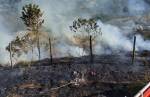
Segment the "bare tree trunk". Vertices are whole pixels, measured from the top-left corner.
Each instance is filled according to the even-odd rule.
[[[136,40],[136,36],[134,36],[134,38],[133,49],[132,60],[132,64],[134,64],[135,58],[135,50]]]
[[[90,62],[93,63],[93,54],[92,41],[92,36],[90,34]]]
[[[52,66],[53,59],[52,52],[52,48],[51,39],[49,37],[49,50],[50,48],[49,52],[50,56],[50,62]]]
[[[13,67],[12,54],[12,45],[11,42],[9,46],[11,47],[9,47],[10,49],[10,63],[11,67]]]
[[[41,58],[40,44],[39,38],[38,37],[38,48],[39,58],[39,62]]]
[[[33,46],[31,47],[32,51],[32,55],[31,62],[33,61]]]
[[[31,50],[32,56],[31,61],[28,67],[31,67],[33,60],[33,46],[31,46],[31,48],[32,52]]]
[[[41,58],[41,56],[40,45],[39,32],[37,30],[37,46],[39,57],[38,55],[39,58],[39,62]]]

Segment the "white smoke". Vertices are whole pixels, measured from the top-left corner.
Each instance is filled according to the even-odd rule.
[[[101,44],[104,44],[111,48],[112,52],[113,50],[116,51],[131,51],[133,47],[133,38],[129,38],[128,36],[129,34],[133,34],[133,31],[123,29],[123,30],[120,28],[113,25],[103,23],[100,21],[98,21],[98,25],[101,27],[102,35],[103,36],[100,36],[98,41],[101,42],[103,43]],[[136,48],[137,52],[139,50],[150,50],[150,41],[148,40],[144,40],[144,38],[139,34],[137,34],[136,37]],[[103,45],[102,46],[99,42],[99,45],[96,46],[98,49],[96,50],[100,52],[101,51],[97,50],[100,49],[98,47],[102,48],[101,49],[103,48],[102,52],[103,51],[105,54],[104,50]],[[124,33],[127,31],[129,31],[128,33]]]
[[[85,55],[83,51],[83,49],[73,45],[68,44],[68,40],[72,40],[71,39],[74,33],[70,31],[69,26],[72,25],[73,20],[74,20],[80,17],[83,18],[88,18],[95,17],[103,15],[103,14],[107,16],[111,19],[114,19],[111,17],[129,16],[142,15],[148,13],[150,9],[150,5],[148,4],[143,0],[22,0],[18,5],[18,7],[19,13],[17,18],[19,18],[21,14],[21,10],[23,5],[27,4],[32,3],[38,4],[43,12],[44,16],[45,24],[44,22],[44,27],[52,32],[54,36],[58,38],[60,42],[56,46],[56,48],[59,48],[59,54],[56,54],[56,56],[67,56],[68,53],[74,56]],[[100,54],[103,52],[109,52],[109,50],[106,50],[103,44],[107,47],[108,47],[112,50],[122,50],[129,51],[132,49],[133,39],[129,38],[127,34],[131,34],[133,32],[128,30],[135,23],[131,22],[130,27],[127,26],[122,29],[112,23],[111,24],[103,23],[103,18],[105,19],[107,17],[104,17],[100,19],[102,20],[97,22],[102,29],[102,36],[98,37],[98,42],[96,46],[95,45],[96,54]],[[3,22],[5,21],[1,21],[1,16],[0,18],[0,42],[2,42],[0,45],[0,55],[1,53],[0,59],[1,57],[0,63],[4,62],[5,58],[6,59],[5,63],[8,62],[9,55],[7,54],[6,53],[5,48],[12,39],[13,35],[10,35],[11,31],[5,29],[9,29],[9,27],[3,27]],[[150,50],[149,43],[149,41],[144,41],[143,37],[139,35],[137,37],[137,49],[146,49]],[[43,53],[43,57],[44,59],[47,55],[48,56],[45,52],[41,52]],[[23,27],[19,25],[20,30],[26,30],[21,28],[23,28]],[[28,55],[24,58],[28,57],[28,59],[30,55]],[[13,17],[15,16],[11,16],[9,17]],[[16,20],[14,19],[12,18],[12,20]],[[123,21],[122,24],[124,24]],[[21,21],[20,19],[19,22]],[[16,28],[18,27],[17,25]],[[19,29],[18,32],[20,31]],[[129,33],[124,33],[127,32]]]
[[[147,10],[149,10],[149,5],[143,0],[128,0],[128,3],[129,13],[133,15],[137,15],[146,13]]]
[[[8,58],[9,60],[9,52],[6,51],[6,47],[9,43],[13,37],[13,35],[9,34],[9,33],[6,27],[4,27],[1,23],[4,21],[2,19],[4,18],[0,17],[0,63],[3,64],[8,64],[9,62]]]
[[[98,24],[101,28],[102,34],[101,38],[102,38],[101,40],[102,42],[110,47],[115,50],[120,49],[127,50],[125,51],[130,51],[132,48],[132,43],[129,39],[128,36],[127,38],[125,34],[124,36],[123,30],[122,32],[120,28],[119,30],[119,28],[112,25],[102,23],[101,21],[98,21]]]
[[[135,36],[137,37],[137,42],[136,47],[137,45],[137,50],[144,50],[142,49],[146,50],[150,50],[150,41],[148,40],[144,40],[142,36],[140,35]]]

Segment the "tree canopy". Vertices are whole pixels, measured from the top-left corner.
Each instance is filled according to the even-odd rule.
[[[21,18],[26,26],[28,27],[28,30],[32,31],[36,31],[41,27],[44,22],[44,21],[41,17],[43,16],[43,12],[42,14],[41,10],[38,5],[33,4],[30,4],[23,6],[22,10],[22,14]]]
[[[90,35],[94,46],[96,37],[101,34],[101,29],[98,25],[95,19],[86,19],[80,18],[78,19],[73,21],[72,27],[71,25],[70,27],[71,31],[75,32],[74,38],[75,40],[75,44],[87,51],[89,50],[89,45]]]

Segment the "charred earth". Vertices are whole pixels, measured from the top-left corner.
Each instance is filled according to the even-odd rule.
[[[0,72],[0,97],[125,97],[125,96],[129,97],[133,97],[141,88],[145,84],[149,81],[150,72],[149,68],[150,58],[149,51],[145,51],[141,52],[137,52],[136,55],[134,65],[131,61],[132,57],[130,53],[122,54],[117,54],[94,56],[94,63],[92,64],[89,63],[89,57],[85,56],[77,58],[58,58],[53,60],[53,65],[50,65],[50,60],[46,59],[36,62],[32,62],[32,66],[28,67],[28,63],[25,64],[21,63],[16,64],[13,68],[7,67],[1,67]],[[142,54],[146,52],[146,55]]]

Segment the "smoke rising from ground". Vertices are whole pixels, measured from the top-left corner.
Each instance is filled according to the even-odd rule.
[[[150,7],[149,3],[145,2],[147,0],[21,0],[17,0],[13,2],[7,2],[7,0],[3,0],[4,3],[0,3],[0,7],[3,7],[2,12],[5,13],[0,16],[0,34],[2,38],[0,38],[0,42],[3,42],[0,46],[0,52],[1,56],[0,57],[3,57],[0,61],[2,64],[3,59],[8,59],[8,54],[6,55],[5,47],[12,39],[15,34],[15,31],[18,32],[21,30],[26,30],[23,25],[23,24],[19,18],[21,14],[21,10],[22,8],[25,4],[34,3],[39,5],[41,9],[44,13],[43,17],[45,21],[44,26],[49,33],[52,33],[55,37],[59,39],[59,41],[55,48],[59,48],[58,54],[55,55],[58,56],[66,56],[70,55],[75,56],[86,55],[86,53],[80,48],[72,44],[71,43],[73,37],[72,37],[74,33],[70,31],[69,26],[72,25],[73,20],[79,18],[79,17],[84,18],[88,18],[97,17],[102,15],[106,15],[111,20],[113,20],[112,16],[113,17],[130,16],[135,16],[144,15],[148,13],[150,9]],[[117,50],[122,50],[129,51],[132,49],[132,45],[133,39],[128,37],[128,34],[132,34],[132,28],[129,28],[137,25],[131,20],[129,20],[126,26],[123,21],[120,23],[125,25],[120,27],[112,24],[116,22],[114,21],[110,25],[108,21],[107,22],[107,23],[102,22],[105,17],[98,19],[98,23],[102,30],[102,36],[98,37],[97,42],[98,40],[97,44],[94,49],[96,54],[100,54],[106,52],[108,52],[106,48],[110,48],[108,50],[116,51]],[[139,35],[137,37],[137,50],[142,49],[140,50],[146,49],[150,50],[150,47],[148,46],[150,43],[149,41],[144,41],[143,37]],[[14,3],[15,7],[13,13],[11,9],[11,8],[4,6],[5,5],[13,5]],[[43,51],[43,58],[47,57],[49,55],[46,55]],[[4,22],[8,22],[6,24],[4,27]],[[6,60],[5,63],[9,61],[7,60]],[[13,14],[8,14],[10,12]],[[6,18],[5,15],[3,15],[6,14]]]

